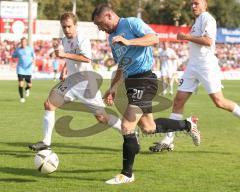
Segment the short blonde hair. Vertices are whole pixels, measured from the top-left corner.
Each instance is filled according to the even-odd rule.
[[[62,22],[63,21],[69,19],[71,19],[73,21],[74,25],[76,25],[78,20],[77,16],[71,12],[65,12],[65,13],[61,15],[60,20],[61,24]]]

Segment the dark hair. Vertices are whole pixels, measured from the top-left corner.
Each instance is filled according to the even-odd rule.
[[[112,11],[111,7],[107,4],[101,4],[97,5],[97,6],[94,10],[92,14],[92,22],[96,16],[98,16],[104,12],[108,11]]]
[[[76,15],[71,12],[66,12],[62,14],[60,18],[60,22],[61,22],[68,19],[72,19],[72,20],[75,26],[77,23],[78,19]]]
[[[26,40],[28,39],[26,37],[22,37],[21,40],[21,41]]]

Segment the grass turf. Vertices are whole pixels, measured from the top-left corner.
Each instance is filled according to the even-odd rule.
[[[117,131],[110,129],[95,135],[87,137],[64,137],[54,132],[53,137],[53,150],[59,155],[60,163],[58,171],[50,175],[41,175],[34,167],[34,152],[28,150],[27,145],[42,139],[42,128],[43,102],[46,98],[50,89],[55,83],[51,81],[33,81],[33,88],[30,96],[24,104],[19,102],[16,81],[0,81],[1,92],[0,97],[0,128],[1,132],[0,141],[0,191],[25,191],[67,191],[71,192],[110,191],[122,191],[181,192],[240,192],[240,166],[239,162],[240,156],[240,125],[239,120],[230,113],[217,109],[201,87],[197,96],[193,95],[187,104],[185,110],[185,117],[194,114],[200,118],[199,125],[202,136],[202,145],[196,148],[192,143],[191,138],[183,134],[178,133],[175,142],[175,152],[150,153],[147,148],[155,141],[160,139],[162,135],[145,136],[140,134],[141,152],[136,158],[134,169],[136,180],[133,184],[114,186],[105,185],[104,181],[119,173],[121,166],[122,139]],[[97,121],[90,115],[82,112],[77,112],[58,110],[56,119],[64,115],[70,115],[75,117],[70,126],[77,130],[92,125]],[[224,93],[226,97],[240,103],[239,91],[240,87],[240,81],[224,81]],[[168,117],[170,109],[161,112],[155,113],[155,117]],[[101,87],[106,90],[107,82]]]

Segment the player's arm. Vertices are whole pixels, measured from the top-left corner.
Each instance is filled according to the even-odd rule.
[[[145,23],[141,19],[137,18],[132,18],[128,19],[128,24],[132,33],[133,33],[136,38],[130,39],[125,39],[124,37],[120,36],[116,36],[112,39],[112,43],[121,43],[128,46],[152,46],[159,43],[159,39],[156,33]]]
[[[122,70],[120,66],[118,66],[117,70],[113,79],[112,78],[110,89],[115,90],[117,90],[117,87],[120,85],[123,80],[123,74]]]
[[[123,80],[123,73],[121,67],[118,66],[118,68],[111,82],[110,88],[106,91],[103,97],[104,101],[107,105],[112,105],[116,95],[117,88],[119,85]]]
[[[200,37],[191,35],[191,34],[178,33],[177,35],[177,39],[180,40],[185,40],[198,44],[206,46],[211,46],[213,43],[213,39],[209,38],[211,37],[206,36],[202,36]]]
[[[91,59],[90,59],[85,56],[81,54],[77,54],[67,53],[64,52],[59,50],[55,50],[55,52],[56,56],[61,58],[73,60],[83,62],[90,63],[91,61]]]
[[[128,40],[121,36],[115,36],[112,40],[113,45],[115,43],[121,43],[128,46],[151,46],[156,44],[159,43],[159,40],[157,35],[155,34],[147,34],[142,37],[137,38]]]
[[[66,79],[67,73],[67,69],[66,64],[65,62],[60,75],[60,80],[63,81]]]

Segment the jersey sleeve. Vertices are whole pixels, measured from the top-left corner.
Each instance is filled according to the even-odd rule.
[[[77,52],[77,53],[82,55],[88,58],[88,59],[92,59],[91,48],[91,43],[89,39],[87,38],[85,38],[78,43],[78,48],[79,48]]]
[[[139,18],[132,18],[134,17],[130,18],[129,17],[128,21],[132,32],[138,37],[142,37],[148,34],[156,34],[151,27],[150,27]]]
[[[203,33],[202,32],[202,36],[206,36],[214,40],[216,39],[216,22],[214,18],[212,16],[208,15],[204,15],[202,19],[202,29],[201,29]]]

